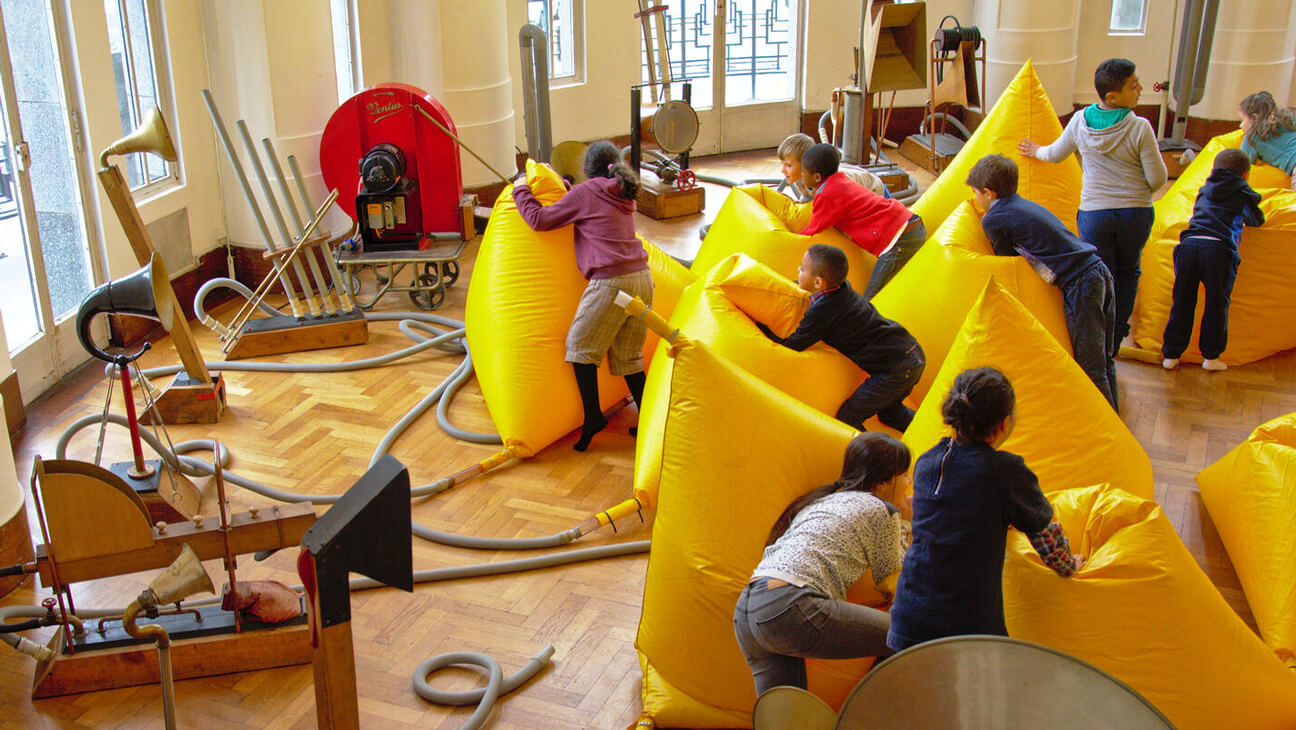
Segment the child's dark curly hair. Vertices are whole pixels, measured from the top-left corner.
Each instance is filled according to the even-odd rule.
[[[960,440],[970,442],[984,442],[992,435],[999,424],[1013,413],[1015,408],[1015,393],[1010,383],[1002,372],[992,367],[982,367],[964,371],[957,376],[942,406],[942,415],[946,424],[952,426]]]
[[[622,160],[620,150],[609,141],[602,141],[592,144],[587,148],[584,160],[584,168],[587,178],[617,178],[620,183],[620,191],[622,198],[635,199],[639,186],[638,175]]]

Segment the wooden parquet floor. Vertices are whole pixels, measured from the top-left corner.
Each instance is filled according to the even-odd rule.
[[[429,705],[412,693],[410,676],[421,660],[446,651],[477,651],[493,655],[510,674],[548,643],[556,647],[553,663],[526,687],[502,700],[491,717],[494,728],[625,728],[638,717],[640,673],[633,645],[648,558],[642,554],[526,573],[420,585],[411,595],[386,588],[353,594],[352,609],[362,727],[459,728],[472,711]],[[385,367],[339,375],[227,372],[230,411],[219,424],[170,427],[173,441],[216,438],[233,451],[232,471],[275,488],[314,494],[339,493],[366,469],[376,444],[401,416],[453,370],[459,357],[431,351]],[[1192,477],[1269,418],[1296,410],[1296,351],[1214,374],[1188,366],[1170,374],[1153,365],[1119,362],[1125,421],[1151,456],[1156,476],[1156,497],[1207,574],[1238,613],[1250,622],[1244,595],[1196,491]],[[613,415],[612,424],[583,455],[572,450],[573,434],[538,454],[414,505],[414,520],[433,528],[471,535],[510,537],[552,535],[629,496],[632,484],[634,407]],[[302,728],[315,726],[312,669],[303,666],[177,682],[177,713],[181,726],[208,728]],[[160,689],[149,685],[32,702],[29,695],[33,661],[9,651],[0,651],[0,728],[161,728]],[[15,451],[21,479],[27,480],[33,456],[52,457],[58,436],[72,420],[100,411],[106,387],[100,367],[91,364],[33,405]],[[451,438],[427,414],[397,440],[391,452],[408,466],[415,486],[454,473],[497,451]],[[708,186],[707,213],[671,221],[639,220],[641,232],[673,254],[690,258],[698,246],[697,229],[718,211],[726,190]],[[410,344],[392,323],[374,323],[367,346],[271,358],[292,363],[348,361],[390,352]],[[77,584],[75,595],[80,607],[124,606],[148,583],[149,573]],[[540,553],[461,550],[414,540],[416,570],[506,560]],[[773,154],[763,151],[695,161],[700,171],[735,178],[777,175]],[[494,430],[479,391],[474,381],[462,390],[450,414],[455,424],[472,431]],[[295,551],[283,551],[262,563],[240,560],[239,578],[270,578],[296,584]],[[648,539],[651,527],[633,518],[580,540],[578,547]],[[478,242],[471,243],[461,261],[463,273],[439,313],[460,319]],[[439,673],[432,683],[450,690],[478,686],[477,673],[454,669]],[[89,460],[93,453],[93,428],[72,440],[69,456]],[[168,339],[145,356],[146,367],[177,362]],[[113,432],[105,449],[110,461],[129,458],[125,434]],[[36,604],[43,596],[28,583],[0,604]],[[239,488],[229,489],[235,510],[268,501]],[[377,307],[384,311],[409,310],[409,302],[391,294]],[[216,340],[200,327],[200,344],[211,361],[219,351]],[[196,482],[208,497],[203,513],[214,514],[214,486],[201,478]],[[222,575],[218,560],[206,565],[218,585]]]

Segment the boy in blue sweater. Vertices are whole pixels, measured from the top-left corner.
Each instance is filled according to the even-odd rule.
[[[973,188],[976,207],[982,215],[982,228],[992,245],[996,255],[1022,255],[1046,282],[1058,286],[1062,294],[1064,313],[1076,361],[1116,411],[1118,407],[1114,359],[1117,349],[1114,284],[1111,275],[1094,247],[1080,240],[1066,228],[1057,217],[1040,205],[1017,195],[1018,173],[1017,164],[1003,155],[991,154],[980,159],[968,174],[966,184]]]
[[[1239,149],[1227,149],[1217,154],[1211,173],[1197,195],[1192,216],[1173,253],[1175,278],[1172,293],[1172,305],[1163,338],[1163,367],[1170,370],[1176,367],[1191,335],[1199,283],[1204,286],[1205,298],[1199,340],[1204,369],[1214,371],[1225,370],[1227,365],[1219,359],[1227,344],[1227,313],[1240,259],[1238,248],[1243,225],[1259,226],[1264,224],[1264,215],[1257,205],[1261,198],[1247,183],[1251,164],[1247,154]]]

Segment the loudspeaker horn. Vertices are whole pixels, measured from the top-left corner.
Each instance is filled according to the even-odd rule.
[[[102,151],[100,158],[101,167],[108,168],[107,157],[111,155],[126,154],[137,152],[154,152],[170,163],[176,161],[177,157],[173,142],[164,119],[158,107],[151,107],[140,125],[131,134],[118,140]]]
[[[172,328],[174,310],[169,304],[168,291],[169,281],[165,266],[160,255],[153,253],[147,265],[130,274],[100,286],[89,293],[78,309],[76,320],[76,332],[83,347],[93,356],[107,362],[114,362],[114,357],[94,343],[90,330],[90,324],[96,314],[129,314],[158,320],[168,333]]]
[[[156,577],[149,585],[155,596],[158,606],[177,602],[193,594],[202,592],[215,593],[214,585],[192,548],[186,544],[177,558],[167,569]]]

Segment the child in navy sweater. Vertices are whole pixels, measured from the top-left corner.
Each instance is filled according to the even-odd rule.
[[[918,643],[948,636],[972,634],[1008,635],[1003,608],[1002,579],[1008,527],[1024,531],[1048,568],[1067,578],[1082,566],[1085,558],[1073,554],[1036,477],[1019,455],[999,450],[1015,426],[1015,396],[1011,384],[998,369],[983,367],[958,374],[942,408],[945,423],[953,427],[956,435],[944,438],[916,461],[913,480],[912,546],[906,552],[891,613],[887,644],[897,652]]]
[[[982,227],[996,255],[1023,255],[1045,282],[1058,286],[1062,294],[1065,317],[1075,360],[1114,409],[1118,409],[1114,357],[1117,350],[1114,280],[1094,247],[1079,240],[1048,209],[1017,195],[1018,169],[1014,162],[1003,155],[993,154],[981,158],[967,175],[966,184],[973,188],[975,203],[982,215]]]
[[[1251,164],[1246,152],[1228,148],[1217,155],[1211,173],[1197,195],[1192,216],[1173,253],[1175,278],[1172,294],[1172,305],[1163,338],[1163,367],[1170,370],[1176,367],[1191,335],[1199,283],[1204,286],[1205,298],[1199,340],[1203,369],[1215,371],[1225,370],[1227,365],[1219,359],[1227,344],[1228,307],[1240,260],[1238,246],[1244,223],[1253,226],[1264,225],[1264,215],[1257,205],[1261,198],[1247,183]]]
[[[836,418],[861,430],[863,421],[876,414],[882,423],[903,432],[913,419],[914,411],[903,403],[925,369],[925,356],[918,343],[903,326],[881,316],[865,298],[854,292],[846,278],[849,264],[843,251],[833,246],[817,243],[808,249],[798,270],[798,286],[811,293],[810,303],[796,330],[786,338],[778,338],[763,323],[757,325],[771,339],[793,350],[803,351],[821,340],[836,349],[870,375],[837,411]]]

